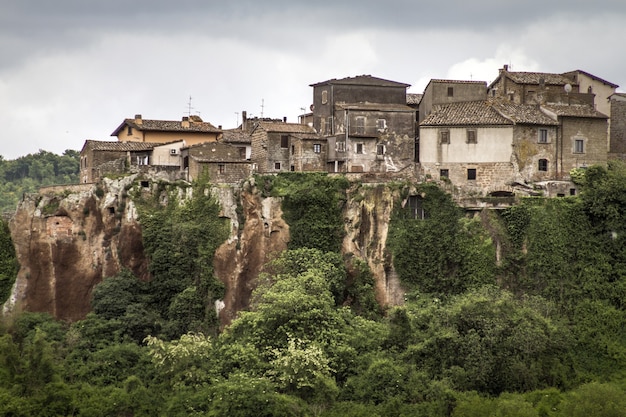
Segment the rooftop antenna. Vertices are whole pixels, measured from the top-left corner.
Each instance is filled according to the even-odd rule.
[[[189,97],[187,114],[189,118],[191,115],[192,109],[195,109],[192,106],[192,96],[190,95]]]
[[[261,119],[263,119],[264,109],[264,99],[262,99],[261,108]]]

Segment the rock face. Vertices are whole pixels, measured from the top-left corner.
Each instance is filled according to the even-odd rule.
[[[126,193],[136,179],[132,176],[116,180],[107,180],[97,185],[83,185],[47,188],[39,194],[25,197],[10,222],[11,233],[21,267],[11,296],[3,308],[5,314],[15,311],[47,312],[60,319],[71,321],[83,319],[90,310],[91,290],[102,280],[119,272],[124,268],[129,269],[140,279],[149,281],[148,263],[143,250],[141,228],[133,201]],[[247,182],[242,188],[218,187],[213,190],[222,207],[221,216],[231,219],[231,237],[216,250],[214,261],[215,274],[225,285],[225,296],[218,309],[222,326],[230,323],[238,311],[247,307],[259,273],[266,262],[285,249],[289,241],[289,227],[282,218],[280,199],[261,196],[252,182]],[[362,188],[349,195],[344,215],[347,233],[341,250],[367,262],[376,280],[376,297],[381,305],[402,304],[404,296],[385,246],[394,197],[389,187],[381,186]],[[187,198],[181,188],[180,198]]]
[[[14,310],[47,312],[60,319],[71,321],[83,318],[90,310],[91,289],[106,277],[114,275],[124,268],[131,269],[140,279],[149,280],[146,260],[143,254],[141,229],[137,221],[137,214],[132,201],[123,201],[124,187],[132,182],[132,177],[116,181],[106,181],[103,186],[87,185],[50,188],[37,195],[26,195],[9,224],[20,268],[12,294],[4,307],[5,314]]]

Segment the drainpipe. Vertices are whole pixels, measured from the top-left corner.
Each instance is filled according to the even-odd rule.
[[[347,168],[348,162],[350,159],[350,148],[348,140],[349,136],[349,111],[350,110],[346,109],[344,110],[345,116],[345,145],[346,159],[344,163],[344,172],[348,172]]]

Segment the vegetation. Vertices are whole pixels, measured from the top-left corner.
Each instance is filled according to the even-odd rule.
[[[43,314],[24,313],[0,331],[0,415],[27,416],[189,416],[395,416],[498,417],[626,416],[626,209],[626,168],[618,162],[605,167],[591,167],[578,179],[584,188],[579,196],[556,199],[532,198],[502,212],[468,217],[456,208],[448,196],[431,184],[412,185],[424,215],[415,216],[415,207],[397,200],[387,242],[398,276],[409,291],[405,304],[382,312],[373,301],[373,279],[366,263],[340,251],[345,181],[316,174],[257,178],[265,193],[283,197],[283,210],[297,238],[264,269],[249,308],[218,332],[211,303],[223,295],[211,271],[212,253],[227,234],[206,184],[195,184],[193,198],[182,204],[162,185],[160,199],[139,202],[153,282],[141,283],[127,271],[100,284],[94,292],[93,311],[85,320],[70,324],[58,322]],[[408,186],[401,199],[410,199]]]
[[[41,150],[35,154],[31,154],[12,160],[5,160],[0,154],[0,213],[14,211],[23,194],[37,192],[38,188],[42,186],[62,184],[79,183],[80,155],[78,151],[67,150],[60,156],[47,151]]]

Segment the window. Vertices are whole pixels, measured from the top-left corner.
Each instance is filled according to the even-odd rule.
[[[538,170],[541,171],[548,171],[548,160],[546,159],[539,159],[538,164]]]
[[[453,87],[447,87],[447,96],[449,97],[453,97],[454,95],[454,91]]]
[[[219,164],[218,167],[218,171],[221,175],[222,174],[225,172],[225,165],[223,164]]]
[[[281,168],[281,163],[279,162],[275,162],[274,167],[275,170],[280,170]]]
[[[450,134],[448,130],[446,130],[440,132],[440,144],[449,144],[450,142]]]
[[[130,136],[132,135],[132,128],[131,126],[127,126],[127,135]]]
[[[377,147],[377,155],[381,156],[385,154],[385,146],[382,144],[378,144]]]
[[[377,119],[376,124],[377,130],[380,131],[384,131],[386,128],[386,119]]]
[[[292,145],[291,148],[291,154],[295,154],[295,145]]]
[[[356,134],[365,134],[365,117],[361,116],[357,116],[359,117],[356,117]]]
[[[576,189],[574,188],[570,188],[569,192],[570,196],[575,196],[576,194]]]
[[[326,121],[326,132],[329,134],[333,134],[333,117],[331,116],[329,116]]]
[[[281,148],[288,148],[289,138],[289,136],[287,135],[281,135]]]
[[[364,152],[364,147],[363,143],[357,143],[355,147],[355,152],[358,154],[363,154]]]
[[[290,166],[290,171],[294,172],[295,170],[295,166],[293,165]]]
[[[470,180],[476,180],[477,173],[475,168],[470,168],[468,169],[467,170],[467,179]]]
[[[449,178],[449,170],[447,169],[440,169],[440,179]]]
[[[316,153],[320,153],[321,151],[321,144],[313,144],[313,151]]]
[[[238,148],[239,154],[240,159],[246,159],[246,148],[244,147],[240,147]]]
[[[476,130],[467,130],[467,136],[466,143],[471,144],[477,144],[477,134]]]
[[[407,206],[409,210],[410,214],[413,219],[418,219],[422,220],[428,217],[428,216],[424,209],[423,204],[423,198],[418,195],[412,195],[408,197],[408,202]]]
[[[582,139],[575,139],[574,144],[574,153],[584,153],[584,140]]]
[[[541,143],[548,143],[548,130],[546,129],[539,129],[539,133],[538,142]]]
[[[339,152],[345,152],[345,142],[336,142],[336,151]]]
[[[323,90],[321,100],[322,104],[327,104],[328,100],[328,92],[327,90]]]

